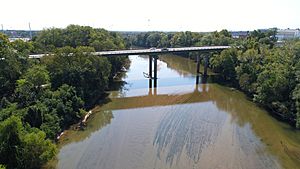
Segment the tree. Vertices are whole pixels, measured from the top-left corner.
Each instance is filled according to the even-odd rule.
[[[227,37],[232,37],[230,33],[231,32],[227,32],[229,31],[225,29],[222,30],[218,33],[222,36]]]
[[[55,140],[57,138],[57,134],[62,131],[61,122],[62,120],[58,116],[57,110],[54,107],[50,113],[50,111],[51,109],[47,109],[49,110],[49,112],[43,114],[43,122],[40,127],[40,129],[44,132],[45,132],[47,138],[52,139],[50,140]],[[64,123],[63,126],[65,126]]]
[[[268,64],[263,67],[263,71],[259,74],[257,81],[258,83],[257,94],[255,98],[258,101],[264,104],[271,103],[277,100],[281,100],[281,101],[285,100],[288,95],[286,94],[289,80],[288,82],[287,76],[288,76],[287,68],[282,65],[274,63],[272,64]]]
[[[230,81],[235,81],[236,77],[236,75],[235,66],[237,65],[237,61],[238,53],[237,49],[233,48],[232,49],[224,50],[220,53],[222,54],[213,57],[210,62],[212,67],[214,71],[218,72],[225,80]]]
[[[147,37],[146,41],[146,45],[150,47],[158,47],[160,42],[161,37],[160,34],[161,33],[155,32],[153,33],[152,33]]]
[[[67,85],[62,85],[58,90],[53,93],[53,98],[57,100],[56,105],[52,105],[52,107],[55,106],[56,111],[59,116],[60,116],[62,120],[62,125],[60,126],[68,126],[75,123],[80,119],[83,117],[83,112],[80,110],[82,109],[84,104],[83,100],[79,97],[78,97],[76,93],[75,88]]]
[[[9,118],[9,117],[13,115],[18,116],[22,117],[21,116],[23,115],[23,111],[22,110],[18,110],[17,104],[15,103],[11,104],[8,104],[5,108],[1,109],[0,110],[0,122],[5,120]]]
[[[20,119],[16,117],[12,116],[6,120],[1,123],[0,124],[0,162],[1,164],[5,164],[8,168],[17,168],[18,166],[18,162],[20,155],[22,141],[21,138],[24,131],[23,130],[22,123]]]
[[[7,99],[6,97],[3,97],[0,102],[0,111],[5,108],[7,108],[10,104],[10,103]]]
[[[6,96],[10,96],[13,92],[15,88],[16,80],[20,77],[22,73],[28,65],[27,60],[26,58],[20,57],[18,55],[22,56],[22,54],[15,50],[14,49],[8,40],[7,37],[2,34],[0,34],[0,97]]]
[[[28,69],[25,73],[23,77],[25,79],[32,84],[37,88],[43,88],[43,85],[49,84],[50,80],[49,72],[47,70],[45,66],[39,65],[34,65],[34,66]]]
[[[125,49],[125,43],[122,37],[117,33],[113,32],[109,32],[104,29],[94,29],[88,26],[72,25],[68,25],[65,29],[54,28],[46,29],[40,32],[37,37],[33,38],[33,44],[35,48],[33,51],[43,53],[52,52],[59,48],[69,46],[73,48],[76,48],[80,46],[88,46],[92,47],[97,51],[105,50],[120,49]]]
[[[24,121],[30,124],[31,127],[41,128],[40,127],[43,123],[45,114],[47,113],[48,109],[45,104],[44,104],[39,101],[36,104],[29,106],[26,114],[24,117]]]
[[[254,49],[250,49],[245,52],[241,54],[238,56],[238,60],[239,64],[236,66],[237,78],[239,81],[239,85],[243,91],[244,91],[248,94],[252,94],[256,92],[257,84],[257,77],[261,71],[262,68],[263,56],[262,54],[258,54],[258,51]]]
[[[170,46],[170,42],[168,37],[165,33],[161,33],[161,37],[159,47],[169,47]]]
[[[38,168],[40,167],[55,156],[57,152],[56,146],[49,140],[45,139],[45,133],[38,130],[26,131],[22,124],[20,118],[13,116],[0,123],[0,163],[6,165],[7,168],[11,168],[30,169]]]
[[[24,42],[23,40],[19,40],[19,39],[15,41],[11,44],[14,49],[23,54],[24,54],[23,57],[27,57],[31,52],[33,50],[33,46],[31,42]]]
[[[49,85],[50,81],[50,79],[48,71],[47,71],[45,66],[36,65],[31,68],[28,69],[22,77],[22,79],[17,80],[17,85],[15,93],[16,93],[17,97],[17,99],[21,107],[25,107],[32,104],[39,98],[43,95],[44,86],[45,86]]]
[[[296,120],[296,126],[299,130],[300,126],[300,86],[298,83],[297,87],[293,90],[293,100],[295,101],[296,111],[295,122]]]
[[[257,78],[257,84],[258,84],[256,93],[254,100],[260,103],[268,108],[273,112],[277,113],[285,119],[290,121],[294,121],[294,113],[292,110],[292,90],[295,88],[294,69],[291,62],[292,60],[292,55],[289,55],[289,52],[282,52],[282,49],[278,50],[279,49],[273,49],[269,55],[265,56],[264,60],[264,64],[260,73]]]
[[[300,64],[299,60],[298,60],[295,67],[296,67],[295,74],[296,80],[296,84],[295,89],[293,89],[292,93],[292,97],[295,103],[296,111],[295,119],[296,125],[297,128],[300,129]],[[299,58],[299,55],[298,56]]]
[[[29,169],[34,169],[39,168],[44,164],[50,160],[55,156],[57,152],[57,148],[56,147],[51,141],[46,139],[46,136],[44,132],[40,131],[36,132],[33,132],[25,134],[22,139],[22,149],[20,153],[21,155],[21,161],[20,168]]]
[[[47,68],[50,73],[52,86],[56,89],[62,85],[67,84],[75,87],[78,95],[86,100],[99,96],[103,95],[108,86],[109,78],[111,74],[111,65],[107,58],[95,56],[91,54],[92,48],[83,47],[79,47],[75,49],[69,47],[65,47],[57,51],[56,55],[47,61]],[[68,55],[72,52],[72,56]]]

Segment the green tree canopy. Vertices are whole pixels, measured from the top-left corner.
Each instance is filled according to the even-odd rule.
[[[49,140],[45,139],[45,134],[41,131],[26,131],[22,124],[21,120],[17,117],[13,116],[0,123],[0,163],[4,164],[8,168],[33,169],[41,167],[46,162],[54,157],[57,152],[56,146]]]

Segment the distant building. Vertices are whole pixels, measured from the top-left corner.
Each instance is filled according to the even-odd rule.
[[[232,37],[237,39],[240,38],[247,38],[249,35],[249,31],[232,31],[231,33]]]
[[[277,30],[277,32],[276,36],[279,42],[280,41],[287,40],[291,39],[300,38],[300,30],[298,29],[280,29],[282,30]]]
[[[30,38],[35,36],[41,31],[33,30],[35,31],[21,30],[4,30],[0,32],[6,35],[10,38]]]

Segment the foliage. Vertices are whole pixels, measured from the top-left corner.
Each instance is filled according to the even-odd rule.
[[[19,39],[11,43],[12,47],[20,53],[22,53],[24,57],[26,57],[30,54],[33,49],[33,47],[32,42],[24,42],[23,40],[19,40]]]
[[[0,121],[3,121],[7,119],[11,116],[14,115],[20,117],[22,117],[24,113],[24,110],[19,110],[16,103],[12,104],[10,104],[6,106],[5,107],[5,108],[0,109]]]
[[[263,30],[265,31],[261,30],[255,30],[250,33],[250,38],[253,38],[253,40],[261,44],[266,45],[270,48],[270,49],[274,47],[275,43],[277,40],[276,35],[275,37],[277,30],[276,28],[272,28],[274,29]]]
[[[15,86],[16,80],[18,80],[22,73],[28,65],[28,63],[27,58],[22,57],[23,54],[16,51],[13,47],[11,43],[9,42],[7,37],[0,33],[0,97],[8,96],[12,94],[14,90]]]
[[[298,128],[300,128],[300,86],[299,83],[295,89],[294,88],[293,95],[293,99],[295,100],[296,104],[296,118],[295,116],[296,126]]]
[[[258,53],[258,51],[254,49],[248,49],[243,53],[238,56],[238,60],[239,64],[236,66],[237,78],[239,81],[239,85],[243,91],[244,91],[248,94],[254,94],[256,90],[257,86],[257,77],[260,72],[261,72],[263,59],[263,55]]]
[[[33,132],[25,134],[22,139],[22,149],[20,153],[21,157],[20,162],[21,160],[21,168],[28,169],[32,169],[39,168],[48,161],[52,159],[56,154],[57,153],[57,149],[55,145],[49,140],[46,139],[46,136],[44,132],[40,131],[37,132]]]
[[[232,48],[232,49],[222,51],[220,55],[213,57],[210,62],[212,67],[215,71],[219,73],[223,76],[225,80],[230,81],[235,81],[236,79],[236,74],[235,67],[237,64],[237,62],[238,52],[236,48]]]
[[[87,100],[96,96],[102,95],[108,86],[109,78],[111,74],[111,65],[107,58],[95,56],[91,54],[92,48],[84,47],[79,47],[75,49],[70,47],[65,47],[58,50],[55,55],[48,59],[45,63],[50,74],[52,86],[56,89],[61,85],[66,84],[74,86],[79,96]],[[72,55],[70,56],[70,52]]]
[[[70,125],[75,123],[79,121],[85,113],[82,109],[84,104],[83,100],[79,97],[77,95],[74,87],[64,84],[55,91],[53,92],[49,90],[45,91],[44,95],[34,104],[26,108],[26,112],[23,117],[24,121],[28,123],[31,127],[35,127],[40,129],[46,133],[47,138],[55,140],[58,133]]]
[[[180,47],[195,46],[216,45],[225,45],[232,44],[233,42],[231,35],[227,30],[223,30],[219,32],[205,33],[207,34],[201,33],[197,33],[188,31],[184,32],[169,33],[161,32],[152,32],[140,33],[134,36],[129,36],[129,38],[127,38],[128,43],[136,46],[145,47]]]
[[[59,117],[61,117],[62,121],[62,125],[60,126],[68,126],[71,124],[73,124],[83,117],[82,111],[79,110],[84,107],[83,106],[84,103],[81,98],[77,96],[75,89],[76,88],[64,84],[57,90],[53,93],[53,98],[51,99],[55,99],[55,105],[51,105],[52,107],[55,106]]]
[[[15,116],[11,116],[11,117],[0,123],[0,163],[5,164],[7,168],[27,168],[32,169],[41,167],[46,162],[55,156],[57,150],[55,145],[49,140],[45,139],[45,134],[41,131],[33,132],[35,131],[26,131],[22,124],[21,120]]]
[[[109,62],[111,66],[111,70],[110,72],[109,79],[112,80],[115,75],[120,71],[124,70],[124,67],[125,69],[128,65],[126,64],[130,62],[129,61],[127,57],[119,56],[115,56],[117,57],[107,57],[107,59]]]
[[[45,66],[35,65],[27,70],[24,74],[21,79],[17,80],[17,85],[15,93],[16,93],[18,102],[21,107],[25,107],[30,105],[34,103],[36,100],[40,98],[44,89],[43,85],[48,85],[50,80],[49,74]]]
[[[95,29],[88,26],[70,25],[64,29],[54,28],[46,29],[38,33],[38,34],[33,40],[33,44],[36,53],[52,52],[58,48],[69,46],[75,48],[81,46],[88,46],[92,47],[97,51],[104,50],[121,49],[125,49],[125,43],[120,35],[114,32],[109,32],[103,29]]]
[[[22,125],[21,120],[15,117],[12,117],[0,123],[0,163],[4,164],[9,168],[16,168],[18,165],[18,159],[20,155],[21,147],[20,147],[22,143],[21,140],[23,129]]]

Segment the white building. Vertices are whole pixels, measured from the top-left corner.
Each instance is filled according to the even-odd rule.
[[[291,39],[300,38],[300,30],[298,29],[280,29],[282,30],[277,30],[277,32],[276,36],[278,39],[278,41],[288,40]]]

